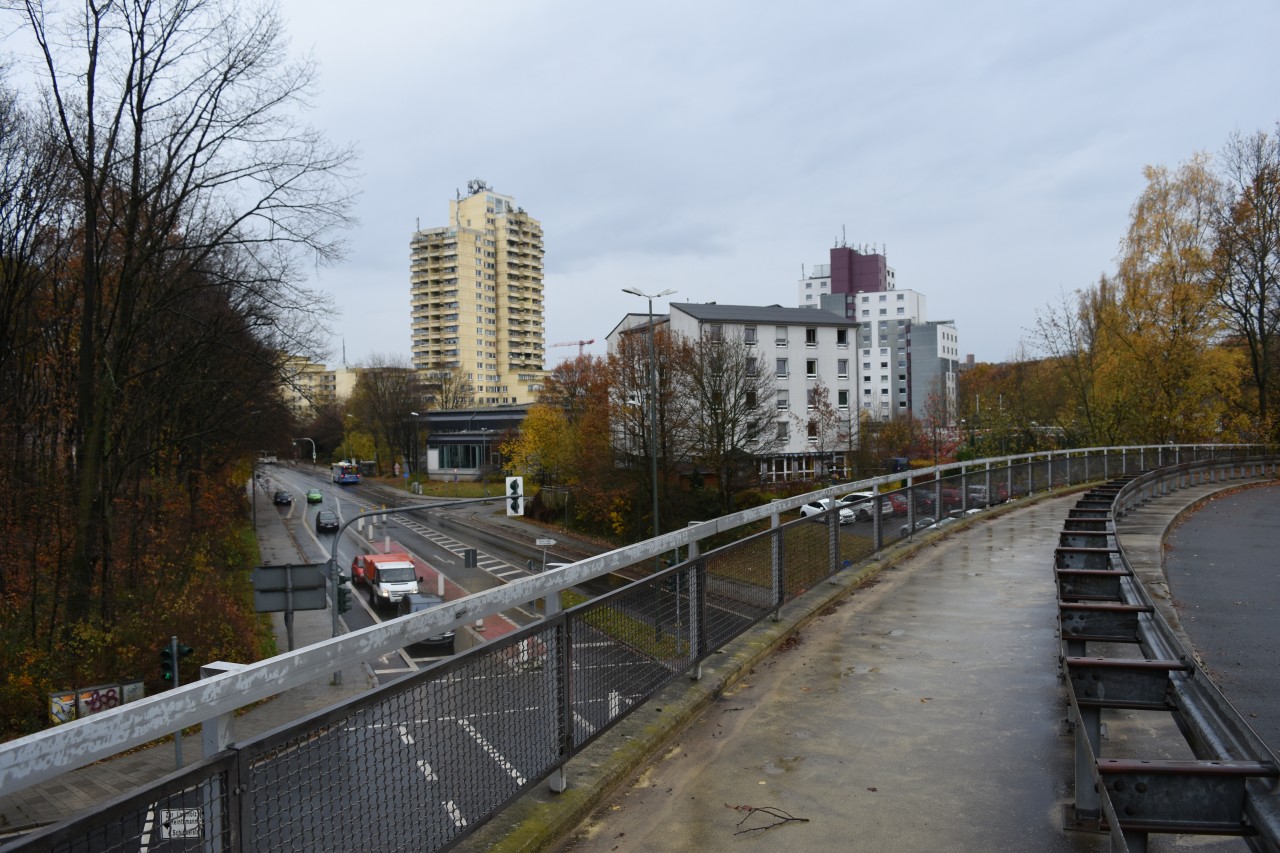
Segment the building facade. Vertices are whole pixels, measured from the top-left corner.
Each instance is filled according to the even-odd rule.
[[[449,225],[414,232],[410,244],[411,353],[413,366],[429,381],[460,374],[473,386],[475,405],[527,404],[534,401],[544,379],[543,266],[543,235],[540,223],[514,204],[514,198],[496,193],[481,181],[470,181],[467,195],[449,202]]]
[[[812,272],[799,282],[800,306],[830,311],[858,324],[857,356],[859,391],[857,407],[864,417],[877,421],[906,416],[954,426],[956,407],[956,377],[959,361],[958,333],[953,321],[928,321],[924,293],[896,288],[896,276],[883,254],[863,252],[848,246],[832,247],[828,264],[815,265]]]
[[[846,452],[857,446],[857,324],[832,313],[794,308],[690,303],[671,303],[669,315],[654,315],[655,328],[690,339],[741,340],[749,350],[756,369],[772,378],[772,399],[767,402],[778,438],[775,449],[759,463],[762,480],[775,481],[845,475]],[[609,333],[609,352],[616,352],[622,335],[648,333],[648,315],[630,314]],[[824,387],[836,418],[835,424],[821,424],[815,418],[814,393]]]
[[[281,369],[281,388],[284,401],[299,419],[313,418],[323,406],[332,404],[338,399],[336,374],[325,365],[316,363],[302,356],[289,356],[284,359]]]

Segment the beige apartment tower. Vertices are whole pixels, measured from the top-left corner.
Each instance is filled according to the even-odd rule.
[[[411,238],[411,347],[413,365],[431,381],[469,381],[476,406],[533,403],[544,379],[543,274],[543,237],[540,223],[514,204],[513,198],[495,193],[482,181],[472,180],[467,195],[449,203],[449,226],[416,231]]]

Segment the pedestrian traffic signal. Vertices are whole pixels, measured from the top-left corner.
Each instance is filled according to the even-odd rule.
[[[339,583],[336,587],[336,596],[338,613],[344,613],[350,610],[352,606],[350,589],[344,585],[341,581],[346,579],[340,579]]]
[[[507,477],[505,497],[507,504],[507,516],[522,516],[524,500],[523,491],[523,477]]]
[[[178,679],[178,660],[193,653],[193,647],[172,641],[160,650],[162,680],[168,683],[176,683]]]

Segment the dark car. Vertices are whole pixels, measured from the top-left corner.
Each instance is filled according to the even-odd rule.
[[[408,593],[398,601],[396,616],[404,616],[434,608],[444,604],[444,600],[435,595],[420,593]],[[448,631],[441,634],[423,639],[411,644],[410,648],[426,650],[438,654],[453,654],[455,631]]]
[[[290,492],[283,490],[277,490],[274,494],[274,503],[278,505],[290,505],[293,499]]]
[[[333,511],[329,510],[321,510],[316,514],[315,523],[317,532],[338,531],[340,524],[337,514]]]

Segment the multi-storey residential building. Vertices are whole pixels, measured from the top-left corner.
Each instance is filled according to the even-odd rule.
[[[955,415],[956,375],[959,359],[958,334],[953,321],[927,321],[925,295],[916,291],[896,289],[896,277],[883,254],[865,253],[846,245],[831,248],[829,264],[816,265],[799,285],[801,307],[827,310],[859,323],[857,361],[860,381],[858,409],[872,420],[885,420],[901,415],[953,424]]]
[[[654,316],[655,327],[686,338],[739,339],[750,349],[757,369],[773,378],[773,414],[778,442],[775,450],[761,462],[761,475],[764,480],[798,479],[843,474],[845,453],[857,445],[857,416],[856,323],[828,312],[776,307],[686,303],[670,303],[670,314]],[[838,421],[837,428],[822,432],[812,416],[814,392],[824,386]],[[648,333],[648,315],[630,314],[608,335],[609,352],[616,352],[622,335]]]
[[[468,183],[468,195],[449,202],[449,225],[416,231],[411,238],[411,347],[413,364],[430,381],[461,372],[473,387],[477,406],[533,402],[544,378],[543,275],[543,239],[541,226],[508,196],[495,193],[480,180]]]
[[[335,402],[336,398],[336,385],[335,372],[302,356],[290,356],[285,358],[282,368],[282,389],[284,400],[299,418],[309,418],[314,416],[321,406]]]

